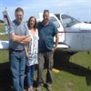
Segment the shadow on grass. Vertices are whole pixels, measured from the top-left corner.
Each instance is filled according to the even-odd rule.
[[[10,82],[11,84],[10,75],[9,63],[8,62],[6,63],[0,63],[0,91],[11,91],[10,87],[11,88]]]
[[[91,91],[91,70],[88,68],[84,68],[86,67],[81,66],[78,64],[73,63],[68,60],[70,60],[70,56],[73,54],[69,54],[69,53],[58,50],[54,53],[54,68],[56,68],[60,70],[62,70],[75,75],[82,76],[86,77],[86,81],[87,85],[90,89],[89,91]]]
[[[12,86],[11,75],[9,62],[5,63],[0,63],[0,91],[12,91]],[[27,83],[26,80],[27,82],[26,78],[25,76],[25,85],[24,83],[25,87],[24,89],[28,88],[27,87]],[[35,80],[34,83],[35,88],[37,85],[35,84],[37,84]]]

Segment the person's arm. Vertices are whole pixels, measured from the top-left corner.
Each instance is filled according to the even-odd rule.
[[[27,37],[23,36],[16,35],[14,32],[10,34],[10,39],[11,39],[16,42],[20,42],[26,38]]]
[[[58,42],[59,41],[58,34],[58,30],[54,24],[53,23],[54,35],[55,39],[55,43],[54,50],[57,48]]]
[[[27,44],[31,41],[31,36],[27,36],[25,39],[20,42],[21,43],[26,45]]]
[[[18,42],[18,43],[24,43],[24,44],[29,43],[30,39],[28,35],[18,35],[15,33],[14,24],[12,23],[11,27],[9,28],[9,36],[11,40],[15,42]],[[27,38],[27,40],[25,40]],[[23,40],[24,40],[24,41]],[[23,41],[23,42],[22,41]]]
[[[11,39],[15,42],[21,43],[25,44],[30,42],[30,36],[20,35],[22,36],[18,35],[17,36],[14,32],[10,34],[10,39]]]
[[[55,36],[55,44],[54,49],[58,48],[57,47],[59,38],[58,37],[58,33],[56,33]]]
[[[26,45],[24,46],[26,55],[27,59],[29,56],[29,50],[28,45]]]

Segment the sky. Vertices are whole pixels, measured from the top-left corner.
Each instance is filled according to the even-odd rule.
[[[7,10],[11,19],[13,20],[15,18],[14,16],[14,12],[17,7],[21,7],[23,8],[25,13],[24,17],[25,21],[26,19],[27,21],[30,16],[34,16],[38,18],[38,14],[42,12],[43,12],[44,9],[48,9],[51,11],[49,12],[56,13],[62,13],[67,14],[75,18],[80,20],[81,21],[89,21],[87,22],[91,21],[91,7],[90,3],[91,5],[91,0],[0,0],[0,19],[3,19],[2,12],[6,7],[7,9]]]

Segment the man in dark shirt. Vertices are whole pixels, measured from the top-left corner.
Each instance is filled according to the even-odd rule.
[[[48,64],[47,65],[47,68],[46,81],[48,91],[51,91],[51,85],[53,81],[52,78],[52,73],[51,73],[53,65],[53,52],[56,48],[58,43],[58,33],[57,29],[53,23],[49,21],[49,10],[44,10],[43,17],[43,21],[38,23],[39,38],[39,56],[37,57],[39,57],[38,61],[39,59],[38,70],[38,85],[37,90],[40,91],[42,86],[44,82],[42,74],[44,67],[44,63]],[[56,39],[55,43],[55,47],[54,44],[54,35]]]

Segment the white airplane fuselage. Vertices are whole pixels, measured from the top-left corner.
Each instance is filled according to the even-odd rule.
[[[53,21],[56,26],[60,28],[58,28],[59,34],[59,41],[58,48],[60,48],[64,50],[65,51],[70,51],[68,52],[73,51],[73,52],[78,51],[91,51],[91,24],[84,23],[79,21],[74,18],[64,14],[60,15],[60,23],[56,21],[56,20]],[[65,45],[65,47],[61,48],[63,47],[60,45]],[[59,23],[59,26],[55,24],[58,24]],[[52,15],[51,17],[53,17]]]
[[[69,49],[67,50],[72,51],[91,51],[91,24],[81,23],[77,23],[79,24],[76,24],[69,28],[65,29],[66,30],[65,37],[65,42],[68,46],[69,44]]]
[[[91,24],[89,24],[83,23],[79,21],[74,18],[64,14],[61,15],[60,13],[60,19],[57,18],[55,14],[50,14],[50,21],[54,23],[58,30],[59,42],[58,46],[57,47],[65,51],[74,51],[72,52],[79,51],[91,51]],[[0,40],[0,49],[8,49],[9,47],[9,41],[6,41]],[[39,17],[39,21],[43,20],[42,19],[42,14],[40,14]],[[55,42],[55,39],[54,40]]]

